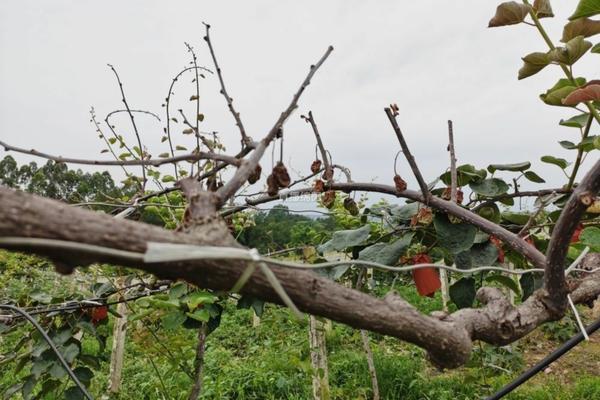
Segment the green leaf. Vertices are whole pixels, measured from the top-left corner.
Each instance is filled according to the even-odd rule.
[[[67,373],[63,366],[57,361],[53,362],[52,361],[52,365],[48,372],[48,375],[54,379],[61,379],[67,376]]]
[[[498,257],[498,251],[495,245],[488,241],[484,243],[475,244],[468,250],[457,254],[454,261],[458,269],[468,270],[475,267],[490,266],[494,264]]]
[[[29,400],[31,397],[32,392],[37,382],[37,380],[35,376],[34,375],[30,375],[26,378],[22,388],[22,395],[24,400]]]
[[[593,16],[600,13],[600,0],[580,0],[574,13],[574,14],[569,17],[569,20],[574,20],[580,18]]]
[[[238,300],[237,307],[239,309],[246,309],[252,307],[256,315],[261,317],[264,310],[264,301],[248,295],[244,295]]]
[[[500,222],[501,216],[500,210],[499,210],[498,206],[494,203],[480,207],[477,211],[477,214],[486,219],[495,223],[496,223]]]
[[[545,180],[539,176],[539,175],[532,171],[525,171],[524,174],[525,178],[526,178],[530,181],[536,183],[545,183]]]
[[[487,167],[487,169],[490,173],[494,173],[497,170],[506,171],[521,172],[526,170],[531,167],[531,162],[528,161],[524,162],[508,164],[492,164]]]
[[[563,126],[578,128],[584,128],[586,124],[589,117],[589,113],[583,113],[570,118],[567,120],[560,120],[559,124]]]
[[[334,232],[331,240],[319,246],[317,250],[321,253],[332,251],[340,251],[346,249],[346,248],[363,244],[369,236],[371,228],[368,223],[360,228],[352,230],[345,230]]]
[[[494,282],[506,287],[513,291],[517,295],[521,295],[517,282],[510,277],[498,274],[494,274],[486,276],[485,281],[488,282]]]
[[[168,294],[170,300],[175,300],[181,297],[185,294],[187,293],[187,286],[186,284],[182,282],[178,282],[171,287]]]
[[[473,266],[477,267],[484,266],[490,266],[494,264],[498,257],[498,250],[495,245],[488,241],[487,243],[478,244],[474,244],[469,251],[473,262]]]
[[[161,153],[157,156],[160,158],[169,158],[170,156],[171,155],[167,152],[163,152],[165,153]]]
[[[73,371],[76,376],[85,387],[89,386],[94,375],[94,374],[89,368],[85,367],[78,367]]]
[[[548,155],[546,155],[541,157],[541,161],[546,163],[555,165],[564,170],[564,169],[568,167],[569,163],[567,160]]]
[[[85,398],[81,390],[76,386],[70,386],[64,393],[64,398],[67,400],[82,400]]]
[[[477,182],[483,179],[488,175],[485,169],[477,170],[473,165],[467,164],[457,167],[457,185],[460,187],[464,186],[472,182]],[[451,177],[449,171],[440,176],[440,178],[447,186],[451,186]]]
[[[505,193],[509,190],[509,186],[502,180],[498,178],[491,178],[480,181],[482,182],[473,182],[469,184],[469,187],[476,193],[483,196],[490,197],[497,196]]]
[[[198,121],[202,122],[203,121],[205,117],[204,114],[200,113],[197,117]]]
[[[520,3],[513,1],[501,3],[497,8],[494,16],[489,22],[488,27],[495,27],[511,25],[516,24],[523,22],[528,13],[531,6]]]
[[[524,63],[522,67],[518,70],[518,79],[520,80],[536,74],[550,64],[551,61],[549,57],[548,53],[538,52],[534,52],[529,54],[522,58]]]
[[[128,152],[124,152],[119,155],[119,159],[124,161],[125,160],[129,157],[131,157],[131,154]]]
[[[530,215],[526,213],[520,213],[507,211],[502,213],[502,218],[507,221],[514,224],[519,225],[525,225],[528,221],[530,217]]]
[[[464,270],[468,270],[472,268],[473,268],[473,261],[471,255],[469,251],[464,251],[457,254],[454,259],[454,262],[457,268]]]
[[[591,42],[584,40],[584,37],[580,35],[568,41],[564,47],[557,47],[548,53],[548,57],[550,61],[556,62],[567,65],[572,65],[588,51],[592,46]]]
[[[454,254],[456,254],[469,249],[473,245],[477,229],[472,225],[464,222],[456,224],[451,223],[446,215],[440,214],[436,214],[434,218],[434,225],[438,238],[439,245],[445,248]]]
[[[198,290],[187,295],[184,300],[189,310],[195,310],[199,305],[210,304],[214,303],[218,298],[211,293],[204,291]]]
[[[527,273],[522,275],[519,281],[522,291],[523,291],[522,296],[522,301],[524,301],[536,290],[542,287],[543,282],[543,278],[541,274],[530,272],[532,273]]]
[[[414,202],[405,205],[396,209],[391,209],[391,213],[401,221],[407,221],[411,220],[411,218],[417,214],[420,207],[420,203]]]
[[[409,246],[414,235],[412,232],[391,243],[377,243],[360,251],[358,259],[362,260],[375,262],[386,265],[395,265],[400,257]]]
[[[161,180],[163,183],[174,182],[176,180],[173,176],[169,175],[164,175],[161,179]]]
[[[570,22],[565,25],[563,29],[563,35],[561,39],[562,42],[567,42],[572,39],[578,36],[589,37],[600,33],[600,21],[597,21],[586,18],[582,18]]]
[[[161,318],[162,325],[165,329],[169,330],[173,330],[177,328],[183,324],[187,317],[182,311],[176,310],[177,311],[172,311],[168,313]]]
[[[587,227],[582,231],[580,236],[580,240],[583,245],[588,246],[594,251],[600,251],[600,228],[596,227]]]
[[[80,351],[80,347],[75,343],[71,343],[61,349],[62,354],[64,358],[68,363],[72,363],[79,353]]]
[[[52,296],[50,294],[43,292],[39,290],[33,290],[29,295],[30,298],[40,303],[45,304],[50,304],[52,300]]]
[[[450,298],[456,305],[460,309],[464,308],[471,307],[474,301],[476,293],[475,284],[475,280],[472,278],[461,278],[449,287],[449,292]]]
[[[48,369],[54,362],[55,361],[41,359],[37,358],[33,363],[30,371],[35,377],[40,378],[41,374],[48,370]]]
[[[585,78],[575,78],[576,85],[573,85],[570,80],[566,79],[561,79],[551,88],[546,91],[546,93],[540,95],[541,100],[545,103],[549,105],[558,106],[565,106],[561,101],[568,96],[571,92],[575,90],[580,86],[584,85],[586,81]]]
[[[207,322],[210,318],[210,314],[208,310],[203,308],[202,309],[198,309],[193,312],[188,312],[187,311],[186,316],[200,322]]]
[[[592,47],[591,52],[592,53],[598,53],[596,54],[600,53],[600,43],[598,43]]]
[[[559,142],[560,146],[568,150],[573,150],[578,148],[578,147],[575,143],[568,141],[564,140]]]
[[[70,328],[66,328],[51,336],[52,341],[58,346],[58,345],[62,345],[66,343],[73,335],[71,330]]]
[[[167,301],[155,298],[150,298],[149,301],[150,303],[153,307],[165,310],[171,310],[178,309],[179,307],[179,301],[177,300],[171,300]]]
[[[114,144],[115,143],[117,139],[114,137],[109,138],[108,140],[110,144]]]
[[[178,150],[182,151],[186,151],[187,149],[186,147],[181,145],[177,145],[175,149]]]

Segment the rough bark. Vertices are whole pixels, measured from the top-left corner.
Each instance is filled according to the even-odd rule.
[[[316,400],[326,400],[330,399],[329,390],[327,354],[324,330],[324,324],[318,320],[315,316],[311,315],[309,317],[309,339],[311,363],[313,370],[312,389],[313,387],[313,398]]]

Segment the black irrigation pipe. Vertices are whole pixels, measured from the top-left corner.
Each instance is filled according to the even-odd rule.
[[[500,399],[514,390],[535,375],[543,370],[549,365],[561,357],[582,341],[584,338],[583,332],[580,332],[574,336],[533,367],[526,371],[513,381],[502,388],[492,396],[487,398],[487,400],[496,400]],[[585,329],[588,335],[593,334],[596,330],[600,329],[600,318],[587,327]]]
[[[45,340],[56,355],[63,367],[65,369],[69,376],[81,391],[85,397],[89,400],[93,400],[93,398],[86,389],[84,385],[78,379],[64,358],[51,339],[45,331],[31,315],[25,311],[19,308],[12,305],[0,304],[0,309],[7,309],[22,315],[24,317],[35,327]]]

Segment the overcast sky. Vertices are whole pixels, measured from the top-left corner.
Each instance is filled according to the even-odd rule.
[[[108,158],[88,118],[91,105],[102,119],[106,113],[121,107],[119,89],[106,63],[112,63],[119,71],[131,107],[150,110],[165,116],[161,106],[173,76],[190,61],[183,42],[190,42],[197,50],[200,64],[213,68],[204,40],[203,20],[212,25],[211,35],[228,89],[251,137],[258,139],[266,134],[304,78],[310,64],[316,62],[330,44],[336,48],[301,99],[299,109],[286,124],[285,160],[291,170],[306,173],[314,156],[314,139],[309,126],[300,119],[300,114],[312,109],[324,140],[336,163],[351,167],[354,181],[378,181],[391,184],[394,157],[399,147],[382,107],[396,102],[400,109],[399,123],[427,181],[447,169],[447,119],[454,120],[458,164],[471,163],[484,168],[490,163],[533,162],[533,169],[553,185],[564,183],[564,177],[557,168],[539,162],[540,155],[550,154],[574,160],[574,154],[560,148],[558,140],[577,140],[579,130],[560,127],[557,121],[575,114],[569,109],[546,106],[537,97],[562,76],[559,67],[550,67],[523,82],[516,79],[522,56],[533,51],[546,51],[545,45],[533,27],[524,25],[487,29],[497,3],[490,1],[282,1],[46,1],[2,0],[0,7],[0,139],[17,146],[32,147],[53,154],[84,158]],[[230,153],[239,151],[239,135],[214,77],[208,75],[201,88],[201,111],[207,116],[201,127],[207,131],[218,130]],[[168,149],[160,141],[163,123],[139,117],[144,142],[155,155]],[[576,1],[553,1],[556,18],[543,20],[552,38],[560,38],[562,28]],[[189,98],[195,91],[189,74],[175,89],[175,107],[192,110]],[[573,67],[576,75],[592,77],[599,70],[598,55],[585,57]],[[133,141],[132,131],[125,118],[116,120],[119,131]],[[417,188],[404,159],[398,166],[412,188]],[[182,144],[190,143],[190,138],[175,134]],[[270,151],[262,164],[268,168],[271,163]],[[593,153],[585,164],[591,165]]]

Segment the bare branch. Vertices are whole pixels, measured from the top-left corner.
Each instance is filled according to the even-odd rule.
[[[496,345],[507,344],[523,336],[552,317],[544,302],[545,290],[538,291],[519,307],[512,307],[497,288],[481,288],[477,297],[485,306],[479,309],[464,309],[448,316],[430,317],[421,314],[413,307],[392,292],[382,300],[339,285],[330,280],[306,271],[271,265],[271,269],[293,301],[302,311],[323,316],[359,329],[366,329],[399,338],[427,349],[430,357],[438,366],[455,368],[468,360],[473,340],[478,339]],[[188,232],[172,232],[153,226],[126,220],[116,220],[107,215],[71,207],[67,204],[0,187],[0,237],[15,236],[63,240],[112,248],[110,256],[82,250],[54,250],[50,247],[16,247],[3,243],[2,247],[26,251],[48,256],[55,260],[69,262],[71,266],[96,262],[107,262],[140,268],[164,278],[179,278],[201,287],[228,291],[247,267],[249,262],[242,260],[199,260],[147,263],[143,261],[148,242],[181,243],[233,247],[239,246],[228,232],[225,223],[206,214],[197,216],[204,219],[204,225]],[[250,278],[241,292],[272,302],[281,304],[280,298],[264,275],[256,272]],[[597,297],[600,292],[600,276],[596,273],[576,284],[571,293],[574,303]],[[424,200],[421,194],[410,190],[410,195],[420,201]],[[188,195],[196,196],[195,188],[192,184],[186,191]],[[337,184],[340,190],[349,188],[351,184]],[[459,206],[453,203],[440,200],[450,208]],[[432,197],[432,206],[440,205],[435,201]]]
[[[275,138],[282,128],[286,120],[297,107],[298,101],[304,91],[310,83],[312,78],[321,65],[322,65],[334,49],[331,45],[322,57],[315,65],[311,65],[309,72],[287,108],[280,116],[270,131],[257,145],[249,159],[242,163],[242,164],[233,177],[222,187],[216,192],[220,198],[221,205],[234,195],[239,188],[244,184],[250,175],[255,169],[263,155],[266,149]]]
[[[136,125],[134,116],[127,102],[123,87],[123,85],[117,72],[113,65],[107,64],[114,74],[117,80],[122,97],[122,101],[124,104],[133,126],[135,135],[138,143],[140,154],[140,159],[143,159],[143,155],[144,151],[142,144],[141,138]],[[147,181],[145,168],[142,164],[142,175],[143,179],[142,186],[142,192],[145,187]],[[106,119],[108,121],[108,115]]]
[[[240,115],[240,113],[236,111],[233,105],[233,99],[229,95],[226,89],[222,75],[222,72],[219,66],[217,61],[212,43],[210,39],[210,25],[205,23],[206,30],[206,34],[204,38],[208,45],[218,78],[220,83],[221,89],[221,94],[225,97],[229,110],[233,116],[240,131],[241,137],[242,146],[246,146],[251,144],[252,140],[247,135],[242,121]]]
[[[451,120],[448,120],[448,129],[449,141],[448,150],[450,154],[450,165],[451,185],[450,200],[453,202],[457,202],[457,178],[456,159],[454,146],[453,125]]]
[[[65,163],[89,165],[114,166],[158,166],[170,163],[176,163],[182,161],[194,162],[200,160],[205,159],[216,160],[231,165],[239,166],[241,162],[238,158],[230,156],[208,152],[191,153],[167,158],[154,159],[118,160],[100,160],[78,159],[52,155],[38,151],[34,149],[25,149],[13,146],[0,140],[0,146],[4,147],[5,151],[13,151],[25,154],[29,154],[38,157],[54,161],[58,163]]]
[[[387,107],[384,109],[396,134],[400,144],[403,153],[409,164],[418,183],[424,198],[426,199],[425,203],[427,203],[427,199],[432,196],[431,195],[427,187],[427,185],[422,176],[414,158],[410,151],[402,133],[396,119],[395,115],[389,107]]]
[[[328,155],[323,144],[321,137],[319,133],[318,128],[313,116],[312,111],[309,111],[308,116],[301,116],[306,122],[310,123],[314,133],[317,143],[317,145],[320,151],[324,166],[325,176],[331,171],[331,168]]]

